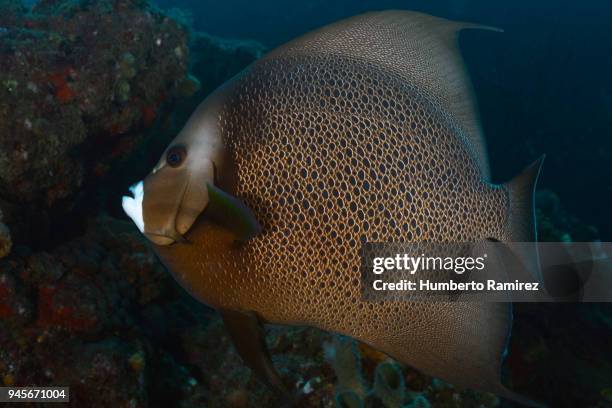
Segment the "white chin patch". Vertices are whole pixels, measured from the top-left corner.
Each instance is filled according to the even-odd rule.
[[[122,201],[122,206],[125,212],[133,221],[141,232],[144,233],[144,223],[142,209],[142,204],[144,197],[144,189],[143,180],[129,187],[134,197],[123,196]]]

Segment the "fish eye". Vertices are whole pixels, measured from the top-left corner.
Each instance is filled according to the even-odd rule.
[[[183,162],[187,154],[186,149],[182,146],[174,146],[169,149],[166,156],[166,162],[169,166],[174,168],[180,166]]]

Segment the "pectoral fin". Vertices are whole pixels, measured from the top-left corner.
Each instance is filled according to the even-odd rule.
[[[243,360],[259,377],[262,380],[284,397],[288,397],[289,394],[278,373],[275,369],[265,342],[265,336],[260,320],[254,312],[245,312],[229,310],[221,310],[220,312],[227,330],[239,354]]]
[[[249,208],[238,199],[220,189],[211,183],[207,183],[209,199],[209,204],[205,211],[206,216],[223,225],[235,233],[238,240],[248,240],[261,232],[261,226]]]

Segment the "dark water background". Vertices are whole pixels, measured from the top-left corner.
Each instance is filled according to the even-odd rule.
[[[448,0],[441,1],[355,0],[328,1],[312,0],[297,2],[234,0],[218,2],[191,0],[157,0],[163,8],[183,8],[191,11],[194,29],[226,37],[253,39],[273,47],[312,29],[336,20],[370,10],[394,8],[416,10],[457,20],[477,22],[502,28],[505,32],[466,31],[461,38],[461,46],[473,80],[489,148],[491,165],[495,181],[506,181],[544,152],[548,155],[539,187],[549,189],[559,194],[564,207],[583,222],[597,227],[602,240],[612,240],[612,168],[612,2],[598,0],[576,1],[571,0],[547,1],[518,0],[488,1]]]

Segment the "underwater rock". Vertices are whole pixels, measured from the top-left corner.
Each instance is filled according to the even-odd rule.
[[[226,401],[228,408],[248,408],[249,402],[250,397],[248,391],[241,389],[237,389],[239,390],[234,390],[230,391],[226,399]]]
[[[34,313],[32,300],[30,299],[26,288],[17,281],[14,276],[6,270],[0,271],[0,320],[7,322],[10,325],[15,325],[26,324],[31,321]]]
[[[0,258],[7,256],[10,252],[12,248],[12,240],[9,228],[3,221],[3,215],[0,210]]]
[[[0,196],[8,213],[20,212],[25,219],[32,214],[39,216],[50,208],[69,209],[77,192],[88,178],[98,178],[114,159],[131,151],[141,138],[139,131],[151,125],[160,111],[161,104],[178,94],[178,86],[186,79],[189,53],[186,30],[174,21],[143,1],[109,0],[82,1],[66,0],[45,0],[36,4],[30,13],[13,1],[0,1],[0,27],[4,28],[0,40]],[[21,225],[20,218],[12,215],[8,220],[10,226]]]
[[[142,352],[142,345],[135,341],[127,341],[112,337],[103,341],[73,345],[74,354],[62,353],[57,357],[47,357],[56,364],[52,367],[48,367],[47,375],[53,380],[71,384],[71,401],[75,406],[102,407],[138,406],[143,407],[148,405],[148,396],[143,373],[134,372],[127,363],[131,354]]]
[[[104,217],[93,222],[87,236],[64,244],[49,252],[34,252],[22,247],[16,248],[11,254],[0,261],[0,378],[9,378],[13,384],[71,384],[73,399],[83,406],[127,406],[137,402],[139,406],[146,406],[147,394],[144,379],[147,369],[147,353],[143,347],[147,344],[146,329],[135,322],[143,322],[134,313],[135,305],[145,306],[165,298],[172,303],[175,297],[166,297],[172,282],[141,240],[138,234],[122,223]],[[119,331],[125,335],[120,340],[114,337]],[[99,395],[100,399],[94,401],[91,395]],[[136,262],[134,253],[140,254]]]
[[[361,408],[365,407],[365,403],[362,397],[356,393],[352,391],[342,391],[337,393],[335,399],[336,407],[341,408]]]
[[[431,405],[429,401],[424,397],[419,395],[419,396],[415,397],[411,403],[407,404],[404,408],[431,408]]]
[[[337,379],[336,389],[338,394],[337,398],[346,391],[350,391],[351,395],[340,396],[340,400],[352,401],[351,404],[358,398],[363,399],[367,392],[367,385],[364,380],[363,375],[361,356],[355,340],[339,336],[334,336],[332,342],[324,345],[326,358],[332,366],[335,372]]]
[[[545,242],[587,242],[599,239],[599,231],[593,226],[587,225],[574,216],[568,213],[563,207],[560,198],[555,192],[548,190],[542,190],[537,192],[536,197],[536,207],[538,234],[538,240]]]
[[[179,94],[184,97],[190,97],[192,96],[201,89],[201,84],[199,80],[193,75],[189,75],[185,80],[181,81],[178,87]]]
[[[19,1],[11,0],[0,0],[0,10],[2,10],[2,13],[0,13],[0,35],[8,32],[8,27],[14,26],[21,23],[27,11],[27,7]]]
[[[406,389],[403,374],[400,368],[396,363],[390,362],[383,362],[377,366],[374,376],[374,391],[385,407],[389,408],[400,407],[403,403],[406,397]]]
[[[205,95],[209,93],[224,82],[239,72],[252,62],[259,58],[266,52],[266,48],[256,41],[229,39],[219,38],[205,33],[195,32],[191,41],[192,71],[202,84],[202,91]]]

